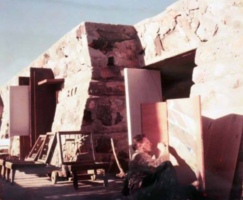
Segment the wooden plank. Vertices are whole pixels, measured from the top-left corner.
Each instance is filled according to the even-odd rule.
[[[237,160],[239,152],[242,132],[243,128],[243,117],[235,114],[231,114],[217,119],[212,119],[203,117],[203,130],[205,151],[205,155],[206,187],[206,191],[209,197],[216,199],[226,200],[229,199],[229,195],[231,190],[236,167]]]
[[[21,160],[24,160],[26,156],[27,156],[31,149],[30,140],[30,134],[26,136],[20,136],[20,146],[19,144],[20,148],[20,156],[19,156]],[[18,81],[20,86],[21,85],[29,86],[30,78],[28,77],[22,77],[20,76]],[[30,104],[30,102],[28,103]],[[30,105],[28,106],[30,107]]]
[[[176,169],[179,181],[183,185],[194,184],[202,190],[204,189],[205,178],[203,150],[202,135],[201,113],[200,106],[200,100],[199,96],[196,97],[180,99],[167,100],[168,122],[168,130],[170,149],[169,147],[170,155],[170,159],[172,163]]]
[[[64,79],[62,78],[58,79],[45,79],[41,81],[38,82],[38,85],[51,84],[62,84],[64,81]]]

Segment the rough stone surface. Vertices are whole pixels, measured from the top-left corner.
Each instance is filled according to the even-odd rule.
[[[55,116],[52,127],[53,131],[64,130],[90,130],[95,134],[94,139],[97,143],[97,149],[101,152],[96,156],[101,160],[108,160],[113,157],[108,146],[103,147],[100,143],[108,137],[114,137],[119,152],[126,152],[127,139],[126,112],[123,69],[126,67],[139,68],[191,50],[196,48],[195,62],[196,66],[191,77],[194,84],[191,88],[190,96],[201,95],[201,102],[202,114],[207,117],[216,118],[232,113],[242,115],[243,111],[242,100],[242,84],[243,78],[242,74],[243,64],[241,59],[243,38],[242,34],[243,24],[243,5],[242,0],[199,0],[195,1],[187,0],[181,0],[168,7],[165,11],[158,15],[140,22],[132,26],[91,23],[81,23],[14,77],[5,85],[0,88],[0,94],[3,105],[0,138],[8,137],[9,129],[9,86],[18,85],[18,76],[29,76],[29,67],[49,68],[53,71],[55,78],[64,78],[65,82],[61,90],[57,93],[58,99]],[[18,154],[18,138],[12,138],[11,154]],[[176,88],[181,88],[175,84],[172,93],[176,95]]]
[[[226,36],[218,36],[212,39],[206,43],[204,43],[197,48],[197,51],[195,59],[195,63],[198,65],[204,64],[208,62],[218,61],[226,59],[234,59],[241,56],[241,52],[239,51],[242,45],[243,41],[243,37],[241,34],[237,33],[232,34],[231,32]]]
[[[119,137],[119,134],[123,134],[127,130],[126,125],[125,94],[123,72],[124,67],[140,67],[139,53],[141,50],[135,28],[130,26],[89,23],[82,23],[67,34],[34,61],[5,86],[1,87],[1,97],[4,103],[4,107],[1,131],[2,136],[8,131],[9,117],[8,106],[9,85],[18,85],[18,76],[29,76],[29,67],[47,68],[51,68],[54,74],[55,78],[65,78],[64,84],[57,94],[57,102],[55,116],[53,122],[51,131],[55,132],[60,131],[69,131],[88,130],[100,135],[109,134],[105,137]],[[18,155],[18,148],[15,144],[14,154]],[[13,140],[18,143],[19,138],[15,137]],[[94,135],[94,140],[98,140]]]
[[[202,44],[216,37],[216,36],[225,37],[229,36],[229,34],[233,35],[241,32],[243,26],[241,18],[243,14],[242,1],[238,0],[230,1],[225,0],[221,1],[205,0],[192,1],[186,0],[180,0],[169,7],[162,13],[156,16],[138,23],[135,26],[143,48],[144,50],[144,61],[145,65],[161,60],[198,47]]]
[[[241,44],[243,40],[241,34],[236,34],[230,38],[229,37],[223,38],[221,36],[217,37],[198,47],[195,59],[198,65],[194,68],[193,77],[194,84],[191,89],[191,95],[200,95],[202,100],[201,104],[202,108],[202,112],[205,116],[213,118],[217,118],[225,115],[233,113],[238,114],[242,114],[243,107],[241,101],[242,103],[242,85],[243,77],[242,72],[243,68],[241,50],[240,44]]]

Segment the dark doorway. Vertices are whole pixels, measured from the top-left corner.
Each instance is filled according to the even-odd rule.
[[[192,77],[193,69],[196,65],[194,61],[195,57],[195,53],[196,49],[189,51],[179,55],[169,58],[166,59],[153,64],[146,66],[147,69],[155,69],[161,71],[162,91],[163,101],[166,101],[168,99],[182,98],[186,98],[189,97],[190,93],[190,89],[193,84]]]

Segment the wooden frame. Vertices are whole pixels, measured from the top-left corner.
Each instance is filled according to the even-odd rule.
[[[66,131],[64,132],[58,132],[57,135],[59,148],[61,165],[62,164],[67,164],[75,162],[90,163],[94,163],[95,160],[93,146],[92,135],[90,132],[78,131]]]
[[[39,136],[36,141],[30,152],[26,158],[24,159],[27,161],[36,161],[43,145],[43,143],[46,137],[46,135],[39,135]]]
[[[56,138],[56,134],[51,132],[48,132],[46,135],[46,137],[43,143],[43,146],[40,152],[38,157],[38,161],[45,163],[49,163],[50,161],[51,155],[53,154],[55,146],[57,141]]]

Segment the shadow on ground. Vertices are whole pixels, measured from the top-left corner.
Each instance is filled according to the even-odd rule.
[[[36,175],[30,174],[26,174],[22,172],[17,171],[16,174],[15,183],[12,185],[8,182],[0,178],[0,200],[17,200],[21,199],[32,200],[43,200],[48,199],[52,200],[57,199],[62,200],[66,200],[70,199],[75,200],[119,200],[124,199],[120,192],[123,184],[123,179],[117,178],[114,176],[109,176],[109,182],[108,187],[103,187],[103,180],[88,181],[90,180],[79,181],[79,187],[77,191],[73,187],[72,182],[68,181],[61,181],[54,185],[51,181],[49,177],[40,177]]]

